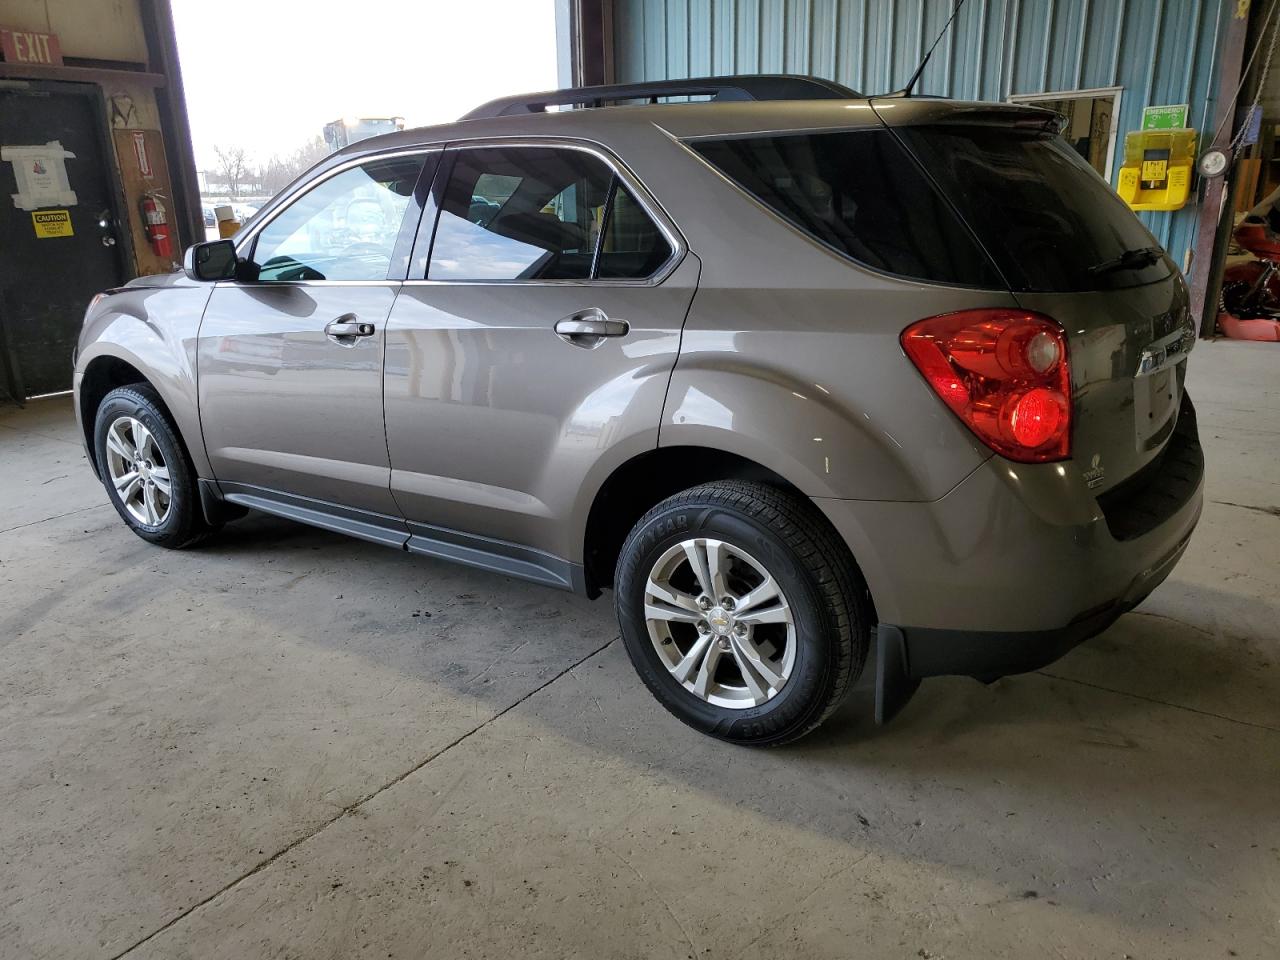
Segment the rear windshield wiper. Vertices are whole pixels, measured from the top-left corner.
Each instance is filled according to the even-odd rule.
[[[1088,273],[1095,275],[1107,273],[1125,269],[1136,269],[1155,263],[1163,257],[1165,251],[1160,247],[1154,246],[1127,250],[1117,257],[1101,262],[1088,268]]]

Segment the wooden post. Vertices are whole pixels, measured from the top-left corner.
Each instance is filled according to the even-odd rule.
[[[180,262],[183,247],[205,240],[205,228],[189,121],[183,88],[170,0],[143,0],[139,6],[151,67],[165,77],[165,85],[155,92],[169,168],[172,191],[171,222],[176,228],[178,242],[174,245]]]
[[[574,0],[572,7],[572,17],[574,68],[573,82],[575,86],[605,85],[614,83],[612,10],[613,4],[608,0]]]
[[[1230,222],[1231,214],[1227,200],[1226,175],[1209,179],[1204,192],[1194,240],[1190,282],[1191,310],[1199,335],[1212,335],[1216,324],[1216,311],[1221,275],[1220,267],[1226,245],[1223,218]],[[1234,114],[1236,105],[1233,95],[1239,82],[1249,23],[1250,0],[1223,0],[1227,18],[1225,34],[1221,42],[1217,91],[1210,130],[1223,130],[1214,143],[1200,144],[1201,155],[1211,147],[1226,149],[1234,133],[1232,124],[1223,122]]]

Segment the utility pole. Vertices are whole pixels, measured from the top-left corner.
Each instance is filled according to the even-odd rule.
[[[1220,275],[1212,275],[1213,269],[1221,258],[1232,218],[1228,205],[1229,195],[1227,179],[1233,166],[1229,157],[1229,174],[1208,179],[1204,189],[1194,241],[1190,280],[1191,312],[1199,335],[1210,335],[1215,328],[1217,303],[1220,286]],[[1217,92],[1210,129],[1221,132],[1214,143],[1200,143],[1200,155],[1212,148],[1226,150],[1234,133],[1233,124],[1225,121],[1234,114],[1236,104],[1233,94],[1239,84],[1249,22],[1250,0],[1223,0],[1227,18],[1220,53]]]

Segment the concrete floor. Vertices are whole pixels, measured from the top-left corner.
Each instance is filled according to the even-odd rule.
[[[659,709],[631,672],[608,606],[402,554],[270,518],[249,518],[200,549],[177,554],[150,547],[125,530],[85,465],[66,399],[0,411],[0,920],[0,957],[118,958],[717,957],[1275,957],[1280,954],[1280,348],[1219,341],[1198,346],[1190,372],[1210,468],[1205,517],[1181,566],[1142,608],[1047,670],[985,686],[966,679],[930,680],[891,727],[870,725],[866,689],[811,740],[771,753],[732,748],[694,734]]]

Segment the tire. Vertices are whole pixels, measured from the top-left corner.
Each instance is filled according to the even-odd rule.
[[[1223,283],[1220,296],[1220,310],[1240,319],[1248,319],[1255,315],[1256,311],[1250,309],[1244,301],[1250,290],[1250,285],[1241,281],[1228,281]]]
[[[664,500],[640,519],[622,547],[616,578],[615,603],[625,647],[636,670],[658,701],[683,722],[713,737],[744,745],[771,746],[795,741],[821,724],[842,702],[865,666],[874,614],[867,587],[842,541],[812,503],[762,483],[722,481],[700,485]],[[723,572],[719,581],[732,604],[703,609],[709,597],[701,584],[716,579],[713,563]],[[767,577],[782,594],[778,599],[760,602],[769,592]],[[718,646],[714,668],[708,671],[708,652]]]
[[[199,499],[196,475],[184,447],[157,394],[148,384],[140,383],[116,388],[105,396],[95,415],[94,445],[100,476],[113,506],[133,532],[146,541],[166,548],[179,549],[194,545],[215,530],[205,520]],[[113,474],[129,470],[125,454],[136,453],[143,464],[131,472],[137,479],[121,489],[113,480]],[[169,494],[164,498],[162,475],[167,470]],[[153,494],[146,492],[144,475],[151,480]],[[117,427],[111,448],[108,438]],[[155,496],[148,508],[147,496]],[[143,449],[137,450],[138,439]]]
[[[1263,262],[1257,260],[1230,267],[1225,271],[1220,291],[1219,310],[1241,320],[1264,318],[1271,319],[1275,317],[1280,300],[1280,280],[1274,274],[1267,278],[1264,286],[1257,289],[1267,267]]]

